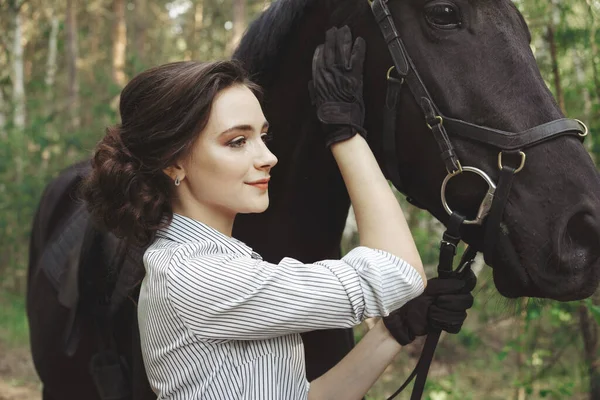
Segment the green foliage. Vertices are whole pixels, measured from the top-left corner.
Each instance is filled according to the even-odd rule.
[[[593,317],[597,323],[599,326],[600,324],[600,306],[593,304],[592,300],[587,298],[584,302]]]
[[[0,292],[0,343],[13,347],[23,347],[28,345],[29,335],[27,320],[25,314],[25,301],[23,297],[18,295]]]
[[[30,0],[23,7],[25,46],[25,86],[27,105],[26,129],[17,129],[11,122],[15,105],[11,101],[13,86],[11,49],[5,46],[0,54],[0,87],[5,103],[0,102],[0,113],[7,115],[7,125],[0,129],[0,340],[16,346],[26,344],[27,334],[23,295],[26,279],[27,253],[31,222],[44,187],[63,168],[87,157],[107,126],[118,122],[118,96],[121,89],[112,79],[112,1],[77,2],[78,38],[79,42],[78,77],[80,126],[74,128],[71,119],[72,106],[68,103],[69,83],[67,64],[67,43],[64,9],[53,10],[60,16],[60,32],[57,45],[58,58],[56,79],[52,87],[46,87],[49,23],[47,12],[51,6],[39,0]],[[494,288],[489,268],[480,272],[475,304],[460,335],[443,337],[434,365],[441,366],[427,386],[429,400],[518,398],[514,395],[519,390],[529,399],[561,399],[579,396],[587,391],[587,370],[583,360],[583,346],[578,323],[581,303],[599,325],[600,307],[593,299],[568,303],[529,301],[509,301],[500,297]],[[584,120],[592,133],[588,141],[590,153],[596,161],[600,155],[600,142],[592,134],[600,131],[600,56],[593,57],[594,46],[600,46],[600,5],[597,0],[554,1],[549,0],[516,0],[531,28],[533,50],[543,77],[552,91],[557,93],[547,35],[549,25],[553,26],[566,115]],[[205,60],[221,59],[229,55],[228,45],[232,32],[224,27],[232,18],[231,0],[203,0],[202,27],[193,24],[200,1],[172,0],[149,0],[144,14],[134,8],[144,2],[128,2],[126,75],[130,77],[151,66],[177,60],[195,58]],[[424,263],[433,271],[437,263],[441,225],[426,212],[412,207],[399,196]],[[382,379],[369,394],[368,399],[380,399],[393,391],[417,361],[403,352],[391,372],[393,379]],[[0,26],[4,32],[1,40],[11,40],[8,10],[0,5]],[[262,10],[269,0],[248,0],[247,13],[250,21]],[[146,28],[144,47],[139,48],[140,19]],[[343,243],[343,253],[358,243],[354,235]],[[363,324],[355,330],[355,340],[360,340],[368,330]],[[169,8],[177,4],[181,12],[174,18],[169,17]]]

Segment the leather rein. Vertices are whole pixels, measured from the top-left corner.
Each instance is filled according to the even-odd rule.
[[[563,118],[540,125],[520,133],[508,132],[474,124],[445,116],[441,113],[426,88],[403,44],[387,4],[389,0],[368,0],[373,14],[387,45],[393,64],[387,72],[387,87],[383,125],[383,156],[386,175],[399,191],[406,192],[399,173],[399,160],[396,151],[396,124],[400,91],[406,85],[423,113],[426,123],[438,145],[447,173],[441,187],[441,202],[449,216],[440,246],[438,273],[440,277],[463,277],[473,262],[478,252],[471,247],[467,247],[456,269],[452,267],[461,236],[460,229],[461,225],[484,225],[484,256],[486,264],[491,265],[497,238],[500,233],[500,225],[514,177],[526,164],[526,149],[559,136],[571,135],[583,140],[588,134],[588,127],[579,120]],[[446,187],[451,178],[466,172],[474,173],[483,179],[489,187],[479,207],[476,217],[470,220],[452,210],[446,200]],[[462,166],[450,139],[447,129],[458,137],[491,146],[499,150],[498,157],[499,178],[497,184],[481,169],[470,166]],[[421,356],[416,367],[405,382],[388,400],[393,399],[416,377],[411,400],[421,400],[427,376],[441,332],[437,331],[428,334]],[[508,159],[513,160],[513,165],[509,164]]]

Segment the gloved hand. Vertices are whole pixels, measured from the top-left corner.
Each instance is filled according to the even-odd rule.
[[[325,139],[326,146],[351,138],[358,132],[365,138],[366,132],[363,126],[365,110],[363,98],[363,69],[366,47],[364,40],[358,37],[353,45],[351,31],[347,25],[339,29],[332,28],[326,32],[326,39],[324,44],[317,47],[313,57],[312,70],[313,80],[309,82],[309,92],[312,101],[316,106],[318,119],[324,124],[323,128],[326,134]]]
[[[466,272],[465,277],[460,279],[456,278],[433,278],[428,280],[428,284],[423,294],[407,303],[399,309],[394,311],[388,316],[383,318],[384,325],[400,345],[406,345],[412,342],[416,337],[425,335],[435,330],[441,330],[451,333],[458,333],[467,315],[466,310],[472,307],[473,301],[472,291],[476,284],[476,278],[470,267]]]

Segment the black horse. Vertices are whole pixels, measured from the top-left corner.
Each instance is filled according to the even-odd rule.
[[[416,69],[440,112],[432,117],[410,85],[401,85],[393,116],[397,121],[392,148],[383,132],[394,124],[384,126],[387,85],[395,79],[399,83],[388,48],[367,0],[278,0],[252,24],[235,53],[265,91],[264,111],[274,131],[272,150],[280,159],[270,186],[271,207],[264,214],[238,216],[233,232],[271,262],[288,255],[307,262],[339,256],[339,245],[350,201],[332,156],[324,146],[307,92],[313,51],[323,40],[328,27],[349,24],[355,36],[361,35],[368,44],[365,77],[368,140],[379,161],[401,190],[442,222],[448,223],[448,215],[440,199],[440,186],[451,171],[439,156],[441,117],[447,115],[448,134],[461,165],[477,167],[493,180],[503,179],[498,164],[516,163],[513,172],[525,156],[509,150],[503,160],[498,160],[498,147],[484,141],[492,136],[487,132],[477,141],[477,130],[470,136],[452,129],[455,119],[510,132],[520,132],[563,117],[541,77],[529,45],[529,31],[520,13],[510,1],[423,0],[389,1],[392,18]],[[111,345],[125,355],[134,386],[133,399],[151,398],[139,356],[134,301],[120,301],[128,295],[135,300],[139,271],[139,256],[127,257],[116,239],[93,229],[73,228],[70,236],[64,233],[70,227],[87,225],[72,214],[84,213],[74,198],[75,188],[86,168],[84,164],[71,168],[51,183],[42,199],[33,227],[28,302],[32,350],[35,364],[44,385],[44,399],[98,399],[88,368],[89,361],[98,348]],[[493,266],[495,286],[505,297],[534,296],[561,300],[584,299],[598,287],[600,239],[598,229],[600,184],[596,168],[575,135],[557,135],[524,149],[527,163],[506,188],[498,231],[485,259]],[[308,379],[316,378],[342,358],[354,344],[349,329],[304,333]],[[448,204],[471,217],[476,213],[486,189],[478,175],[456,173],[447,189]],[[485,249],[485,225],[464,225],[463,238],[477,250]],[[109,325],[98,324],[108,306],[115,334],[97,334]],[[62,264],[84,267],[79,273],[52,273]],[[506,143],[518,143],[531,134],[500,134]],[[105,301],[113,285],[99,284],[98,280],[117,283],[110,302]],[[68,281],[81,283],[79,302]],[[555,124],[545,130],[536,128],[532,133],[550,136]],[[71,251],[59,251],[61,239]],[[81,243],[74,239],[79,236],[88,238]],[[398,160],[390,170],[389,159]]]

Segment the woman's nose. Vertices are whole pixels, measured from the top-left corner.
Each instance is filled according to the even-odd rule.
[[[258,156],[256,164],[257,168],[271,168],[276,165],[278,161],[277,157],[273,154],[261,139],[260,152]]]

